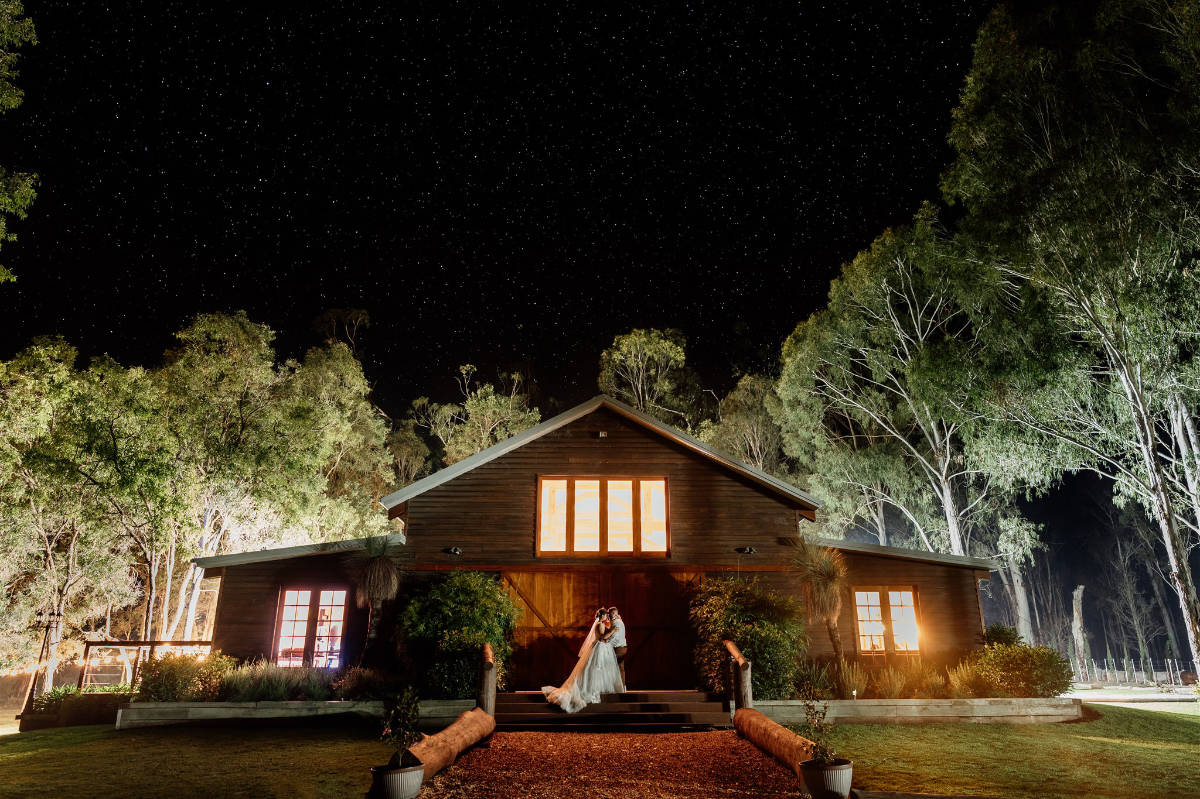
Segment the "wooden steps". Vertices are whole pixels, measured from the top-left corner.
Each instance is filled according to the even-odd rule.
[[[497,693],[495,714],[498,731],[527,730],[547,730],[589,732],[668,732],[731,727],[728,705],[723,697],[696,691],[647,691],[604,695],[600,703],[588,706],[576,713],[569,714],[548,703],[540,692]]]

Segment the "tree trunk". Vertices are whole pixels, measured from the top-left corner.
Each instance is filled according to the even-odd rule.
[[[949,537],[951,553],[957,555],[966,555],[957,502],[952,485],[948,479],[942,479],[939,486],[945,518],[947,523],[947,530]]]
[[[1085,679],[1088,672],[1086,663],[1088,655],[1083,619],[1082,599],[1085,586],[1077,585],[1072,594],[1072,638],[1074,642],[1076,657],[1076,666],[1079,674],[1083,675]]]
[[[62,617],[65,603],[60,600],[53,610],[59,620],[51,624],[47,632],[47,656],[45,670],[43,677],[42,688],[43,693],[52,690],[54,686],[54,680],[59,661],[59,647],[63,640],[62,629],[63,624]]]
[[[157,557],[148,557],[147,562],[146,609],[143,620],[142,640],[152,640],[154,609],[154,600],[157,589]]]
[[[886,506],[882,499],[875,499],[871,502],[874,512],[874,517],[878,541],[881,546],[889,546],[889,540],[886,521]],[[878,493],[882,494],[882,490]]]
[[[193,579],[184,617],[185,621],[183,640],[193,640],[195,632],[196,613],[204,575],[204,569],[192,563],[192,573]]]
[[[825,619],[827,632],[836,660],[840,663],[843,658],[843,650],[837,618],[832,616]]]
[[[1012,581],[1011,589],[1014,598],[1018,633],[1025,642],[1032,645],[1034,640],[1029,601],[1021,563],[1010,557],[1007,568]]]
[[[1173,616],[1164,598],[1159,576],[1150,571],[1149,578],[1156,604],[1163,620],[1170,649],[1169,657],[1180,658],[1181,652]]]
[[[1150,406],[1141,389],[1140,374],[1113,347],[1107,347],[1108,353],[1125,394],[1133,420],[1146,477],[1146,487],[1161,534],[1168,561],[1168,574],[1170,582],[1177,595],[1184,620],[1186,636],[1191,657],[1194,662],[1200,662],[1200,601],[1187,559],[1188,553],[1179,531],[1163,472],[1163,467]]]

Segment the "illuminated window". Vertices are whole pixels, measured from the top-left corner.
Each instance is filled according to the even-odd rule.
[[[904,654],[914,654],[919,652],[919,629],[914,588],[908,587],[859,587],[854,589],[858,652],[865,655]]]
[[[544,552],[565,552],[567,548],[567,489],[568,481],[564,479],[542,480],[539,513],[539,549]]]
[[[896,652],[914,652],[919,651],[918,639],[918,630],[914,594],[912,590],[889,590],[888,594],[894,647]]]
[[[667,552],[667,518],[665,480],[645,480],[640,482],[641,550],[645,552]]]
[[[311,592],[306,590],[287,590],[284,594],[276,661],[278,666],[304,666],[304,653]]]
[[[538,554],[591,554],[666,555],[669,551],[669,534],[667,484],[665,478],[605,477],[555,477],[540,477],[539,484],[537,534]]]
[[[342,639],[346,598],[346,590],[322,590],[320,594],[320,602],[318,608],[313,663],[314,667],[338,668],[342,665],[341,660]]]
[[[855,591],[855,599],[858,623],[858,646],[861,653],[884,652],[884,628],[880,592],[876,591]]]
[[[609,480],[607,493],[608,548],[609,552],[634,552],[633,480]]]
[[[315,591],[308,589],[285,589],[281,596],[278,617],[278,632],[275,657],[275,663],[280,666],[295,667],[310,665],[323,668],[340,668],[343,664],[342,650],[347,591],[342,589],[330,589]],[[310,619],[315,619],[315,624],[310,624]]]

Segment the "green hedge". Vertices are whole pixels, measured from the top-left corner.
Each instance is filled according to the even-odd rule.
[[[497,687],[504,686],[504,667],[512,653],[512,634],[521,612],[494,577],[484,572],[454,572],[435,583],[427,590],[411,598],[399,614],[400,635],[408,642],[409,653],[419,665],[418,671],[427,695],[436,698],[464,699],[473,697],[477,693],[482,643],[491,643],[497,659]]]
[[[709,691],[722,692],[727,689],[729,656],[723,642],[731,639],[751,662],[754,697],[762,699],[785,699],[793,696],[808,642],[801,607],[791,598],[775,593],[755,580],[725,579],[706,579],[691,602],[690,617],[697,636],[695,663],[700,681]]]

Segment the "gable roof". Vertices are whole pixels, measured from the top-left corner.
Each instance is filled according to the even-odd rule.
[[[365,549],[367,544],[372,538],[357,539],[327,542],[236,553],[222,555],[193,558],[192,561],[201,568],[211,568],[288,559],[298,557],[360,551]],[[386,535],[386,548],[406,544],[406,536],[402,533],[398,532]]]
[[[601,408],[606,408],[647,429],[686,448],[784,498],[813,510],[821,506],[821,502],[806,492],[763,471],[725,455],[681,431],[606,395],[599,395],[497,444],[383,497],[380,502],[389,511],[413,498],[542,437]]]
[[[937,563],[947,565],[990,571],[1000,569],[1000,564],[996,559],[908,549],[891,546],[885,546],[868,542],[814,537],[812,540],[819,545],[845,551],[856,552],[908,560]]]

